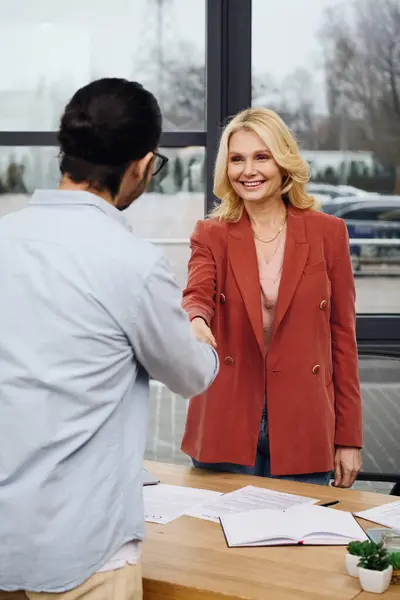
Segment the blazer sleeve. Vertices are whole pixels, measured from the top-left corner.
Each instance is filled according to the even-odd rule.
[[[330,322],[332,341],[333,380],[335,396],[335,414],[336,418],[335,441],[335,446],[362,447],[362,406],[359,381],[357,344],[356,337],[355,285],[352,269],[348,235],[345,222],[340,219],[335,243],[336,257],[331,267],[330,276],[332,289],[331,300],[331,318]]]
[[[216,280],[216,266],[214,258],[208,244],[208,233],[205,221],[199,221],[196,226],[190,240],[191,254],[188,266],[188,279],[187,286],[183,293],[183,297],[182,306],[188,314],[190,320],[199,317],[203,318],[206,323],[210,327],[215,308]]]

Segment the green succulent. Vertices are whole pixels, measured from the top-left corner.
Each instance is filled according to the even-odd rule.
[[[400,570],[400,552],[392,552],[394,553],[390,553],[390,560],[394,570]]]
[[[388,552],[381,541],[379,544],[377,544],[371,541],[364,543],[364,544],[358,565],[359,567],[370,570],[377,571],[383,571],[391,565],[391,558]]]
[[[361,541],[353,541],[348,544],[347,549],[348,553],[355,556],[362,556],[363,554],[363,548],[370,543],[368,542],[370,541],[359,542]]]

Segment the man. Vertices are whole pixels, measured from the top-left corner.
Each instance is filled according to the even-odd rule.
[[[59,135],[62,179],[59,190],[36,191],[27,209],[4,217],[0,222],[0,600],[45,600],[53,592],[65,600],[135,600],[141,598],[140,545],[144,532],[141,471],[146,437],[149,374],[176,393],[188,397],[201,393],[211,384],[219,368],[215,350],[192,337],[188,317],[181,307],[181,293],[170,270],[159,251],[149,243],[133,236],[121,212],[143,193],[151,177],[163,167],[167,159],[156,152],[161,134],[161,114],[155,98],[139,84],[120,79],[102,79],[80,89],[69,102],[61,119]]]

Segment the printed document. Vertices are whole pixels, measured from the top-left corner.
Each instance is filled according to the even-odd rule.
[[[400,531],[400,501],[396,501],[394,502],[385,504],[381,506],[355,513],[356,516],[381,525],[395,529]]]
[[[188,510],[186,515],[212,521],[219,522],[219,518],[224,515],[265,508],[270,509],[284,509],[297,504],[314,504],[319,501],[316,499],[290,494],[252,486],[247,486],[226,494],[212,500],[204,503]]]
[[[221,495],[221,493],[213,491],[194,488],[171,485],[161,483],[157,485],[143,486],[143,493],[145,520],[149,522],[165,524],[183,515],[188,510],[194,508],[197,504],[212,500]]]

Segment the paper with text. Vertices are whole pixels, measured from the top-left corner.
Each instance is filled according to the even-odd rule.
[[[152,486],[147,486],[143,488],[143,492],[145,519],[148,522],[165,524],[183,515],[188,510],[205,501],[211,501],[222,494],[214,491],[164,484],[159,484]]]
[[[355,513],[356,516],[381,525],[395,529],[400,531],[400,501],[396,501],[378,507]]]
[[[227,514],[221,517],[221,522],[229,547],[246,546],[295,545],[346,545],[352,540],[363,541],[368,539],[363,531],[351,513],[319,506],[306,505],[302,504],[291,507],[283,511],[267,509],[255,510],[242,513]]]
[[[185,513],[190,516],[212,521],[219,522],[219,518],[223,515],[264,508],[275,509],[284,509],[297,504],[315,504],[318,500],[311,498],[290,494],[252,486],[247,486],[226,494],[225,494],[216,499],[197,506]]]

